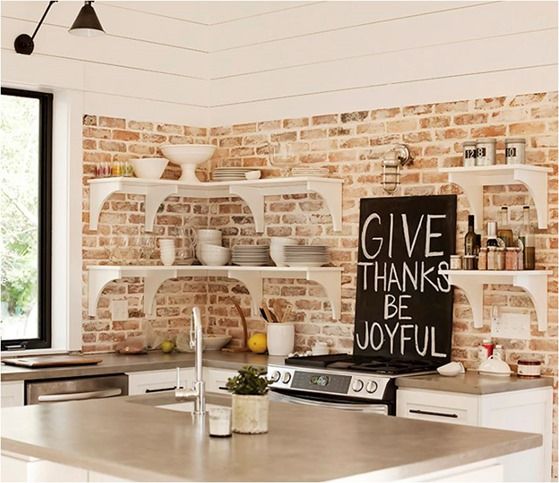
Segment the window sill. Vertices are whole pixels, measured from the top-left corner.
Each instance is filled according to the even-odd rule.
[[[36,349],[14,350],[2,350],[2,358],[20,356],[32,356],[47,355],[66,354],[70,351],[64,349],[44,348],[46,349]]]

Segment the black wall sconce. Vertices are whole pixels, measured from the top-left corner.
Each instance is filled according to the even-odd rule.
[[[91,37],[104,34],[104,30],[92,6],[93,1],[85,1],[76,18],[69,30],[70,33],[78,36]],[[29,55],[34,51],[34,39],[45,18],[53,4],[58,0],[52,0],[48,5],[32,35],[21,34],[15,39],[14,44],[15,51],[20,54]]]

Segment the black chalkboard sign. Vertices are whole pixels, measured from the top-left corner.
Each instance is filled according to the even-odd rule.
[[[449,268],[450,255],[455,253],[456,213],[456,195],[437,196],[373,198],[361,200],[354,344],[354,356],[386,356],[392,359],[436,361],[442,364],[450,360],[452,325],[453,292],[447,277],[440,274],[438,270]]]

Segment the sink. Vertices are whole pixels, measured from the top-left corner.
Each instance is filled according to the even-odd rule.
[[[184,402],[170,404],[155,406],[158,408],[176,411],[183,412],[188,412],[192,413],[194,409],[194,401],[188,401]],[[224,408],[228,406],[226,406],[211,404],[206,404],[206,409],[207,411],[214,408]]]

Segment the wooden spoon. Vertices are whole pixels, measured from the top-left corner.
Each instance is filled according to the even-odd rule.
[[[227,352],[249,352],[248,343],[248,335],[247,322],[243,312],[240,306],[235,302],[233,302],[233,306],[234,305],[240,317],[243,331],[243,338],[241,347],[230,347],[222,348],[222,351]]]

